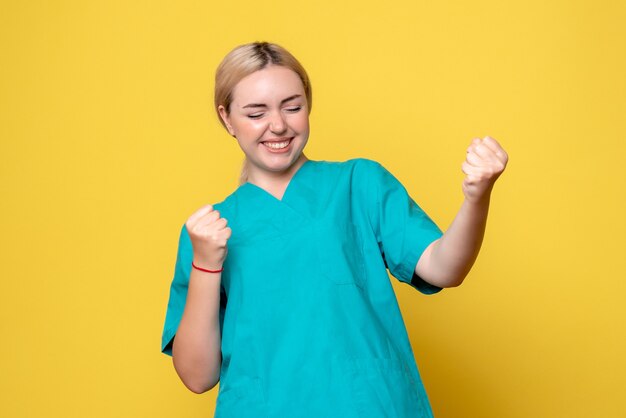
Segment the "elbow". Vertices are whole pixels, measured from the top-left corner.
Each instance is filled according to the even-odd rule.
[[[453,288],[458,287],[463,283],[464,279],[465,278],[461,278],[459,279],[451,279],[446,282],[444,286],[441,287],[445,288]]]
[[[468,272],[462,272],[462,273],[454,275],[450,275],[441,279],[443,286],[439,286],[441,287],[448,288],[452,288],[459,287],[464,281],[467,276]]]
[[[219,381],[219,375],[217,378],[213,377],[208,379],[195,376],[185,377],[179,374],[181,380],[187,389],[196,394],[201,394],[209,391],[217,385]]]
[[[188,382],[184,380],[182,381],[188,389],[192,392],[196,394],[200,394],[205,393],[209,391],[216,386],[219,380],[215,381],[207,382]]]
[[[207,392],[216,386],[220,379],[220,367],[202,367],[197,363],[185,363],[181,364],[174,355],[174,367],[183,384],[193,393],[200,394]]]
[[[455,275],[447,274],[449,275],[443,275],[432,277],[427,276],[422,279],[432,285],[442,288],[452,288],[459,287],[463,283],[465,278],[467,274]]]
[[[452,288],[460,286],[463,283],[469,272],[469,268],[454,268],[450,267],[442,269],[427,268],[431,266],[424,266],[420,269],[418,264],[418,268],[416,268],[415,273],[425,281],[430,284],[442,288]]]

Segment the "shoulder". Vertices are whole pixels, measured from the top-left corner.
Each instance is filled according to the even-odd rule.
[[[344,185],[348,185],[353,192],[360,190],[370,195],[373,190],[383,189],[398,181],[394,177],[380,162],[365,158],[355,158],[344,161],[313,161],[312,166],[316,182],[322,182],[326,184]]]
[[[361,201],[371,202],[377,200],[380,193],[389,188],[396,185],[397,181],[393,175],[379,162],[365,158],[355,158],[340,162],[318,161],[320,175],[317,179],[327,184],[333,184],[337,190],[343,190],[343,187],[349,187],[351,198]]]
[[[331,168],[335,167],[337,168],[360,167],[380,167],[381,164],[373,160],[365,158],[353,158],[343,161],[328,161],[324,160],[312,161],[316,164]]]
[[[356,186],[361,186],[371,190],[371,188],[382,182],[384,183],[389,177],[393,177],[391,173],[380,163],[371,159],[361,158],[357,158],[346,161],[346,164],[349,164],[352,177],[352,183]]]
[[[356,158],[343,161],[313,161],[317,172],[330,174],[358,176],[376,175],[387,170],[379,163],[373,160],[362,158]]]
[[[221,201],[213,204],[213,208],[219,211],[221,215],[226,216],[226,215],[235,211],[236,206],[239,199],[238,196],[242,186],[239,186],[238,188],[225,198]]]
[[[358,158],[347,161],[354,166],[355,171],[362,175],[375,175],[379,173],[388,171],[378,162],[370,159],[362,158]]]

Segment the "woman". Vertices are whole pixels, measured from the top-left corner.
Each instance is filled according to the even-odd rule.
[[[224,58],[216,73],[215,106],[221,122],[238,143],[246,157],[240,186],[220,204],[204,206],[190,216],[181,231],[175,277],[171,289],[162,345],[163,352],[173,355],[175,369],[188,389],[201,394],[220,383],[215,417],[429,417],[433,415],[420,379],[406,330],[387,272],[427,294],[461,284],[475,260],[483,238],[491,190],[509,158],[497,142],[489,137],[472,141],[463,164],[465,201],[445,235],[424,213],[395,178],[377,162],[361,159],[339,162],[311,161],[302,153],[308,140],[312,90],[305,70],[291,54],[276,44],[254,43],[237,47]]]

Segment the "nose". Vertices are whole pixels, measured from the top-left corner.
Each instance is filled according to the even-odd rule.
[[[276,112],[272,117],[270,120],[270,124],[269,128],[272,133],[277,134],[283,133],[287,129],[287,125],[284,119],[284,115],[280,112]]]

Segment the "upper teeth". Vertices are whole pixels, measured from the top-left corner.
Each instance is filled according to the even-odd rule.
[[[289,140],[282,142],[266,142],[263,144],[273,149],[280,149],[284,148],[289,145]]]

